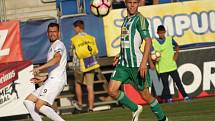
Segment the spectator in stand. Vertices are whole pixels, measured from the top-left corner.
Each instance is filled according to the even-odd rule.
[[[125,0],[113,0],[112,3],[112,8],[114,9],[121,8],[125,8],[126,7],[124,1]]]
[[[140,6],[151,5],[159,4],[159,0],[140,0]]]
[[[84,31],[84,23],[82,20],[78,20],[73,23],[73,24],[76,35],[71,38],[72,47],[73,59],[74,67],[75,85],[75,89],[77,100],[77,105],[75,105],[76,109],[74,112],[75,113],[80,113],[82,110],[82,102],[83,104],[82,97],[82,85],[86,85],[88,93],[88,111],[91,112],[93,111],[94,101],[94,89],[93,85],[96,68],[97,70],[99,66],[98,67],[97,61],[95,56],[98,54],[98,49],[96,45],[96,42],[95,37],[92,36],[88,34]]]

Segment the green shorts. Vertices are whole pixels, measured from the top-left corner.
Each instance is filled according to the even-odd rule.
[[[152,83],[151,79],[150,78],[149,71],[147,71],[147,74],[145,79],[143,79],[140,75],[139,71],[139,67],[126,67],[118,65],[114,70],[111,76],[111,79],[109,80],[115,80],[120,81],[123,83],[121,84],[129,83],[133,85],[137,90],[141,91],[148,87],[151,87]]]

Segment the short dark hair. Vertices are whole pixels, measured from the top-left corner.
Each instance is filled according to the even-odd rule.
[[[59,24],[57,23],[49,23],[48,28],[49,29],[51,27],[57,27],[59,32]]]
[[[166,31],[165,27],[162,25],[160,25],[157,27],[157,31]]]
[[[78,20],[74,22],[73,25],[74,27],[78,27],[77,26],[81,28],[82,29],[84,29],[84,22],[82,20]]]

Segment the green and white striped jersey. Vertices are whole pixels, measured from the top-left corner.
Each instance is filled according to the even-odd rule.
[[[129,17],[125,17],[124,22],[121,27],[121,31],[120,54],[120,59],[119,63],[121,66],[130,67],[139,67],[142,60],[143,55],[140,49],[143,39],[150,37],[150,35],[148,29],[148,24],[149,26],[147,19],[138,12],[138,13],[133,16]]]

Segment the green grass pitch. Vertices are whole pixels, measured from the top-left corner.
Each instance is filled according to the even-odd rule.
[[[165,111],[170,120],[171,121],[215,121],[215,97],[209,97],[205,98],[193,99],[191,102],[177,101],[170,104],[161,104],[162,107]],[[130,121],[131,119],[131,113],[128,109],[119,107],[115,108],[110,109],[112,110],[104,111],[78,114],[72,115],[74,114],[67,114],[61,116],[67,121]],[[140,116],[139,121],[157,121],[154,115],[151,111],[149,106],[148,105],[144,105],[143,107],[144,109]],[[44,118],[44,121],[51,121],[50,119]],[[31,120],[22,120],[25,121],[33,121]]]

